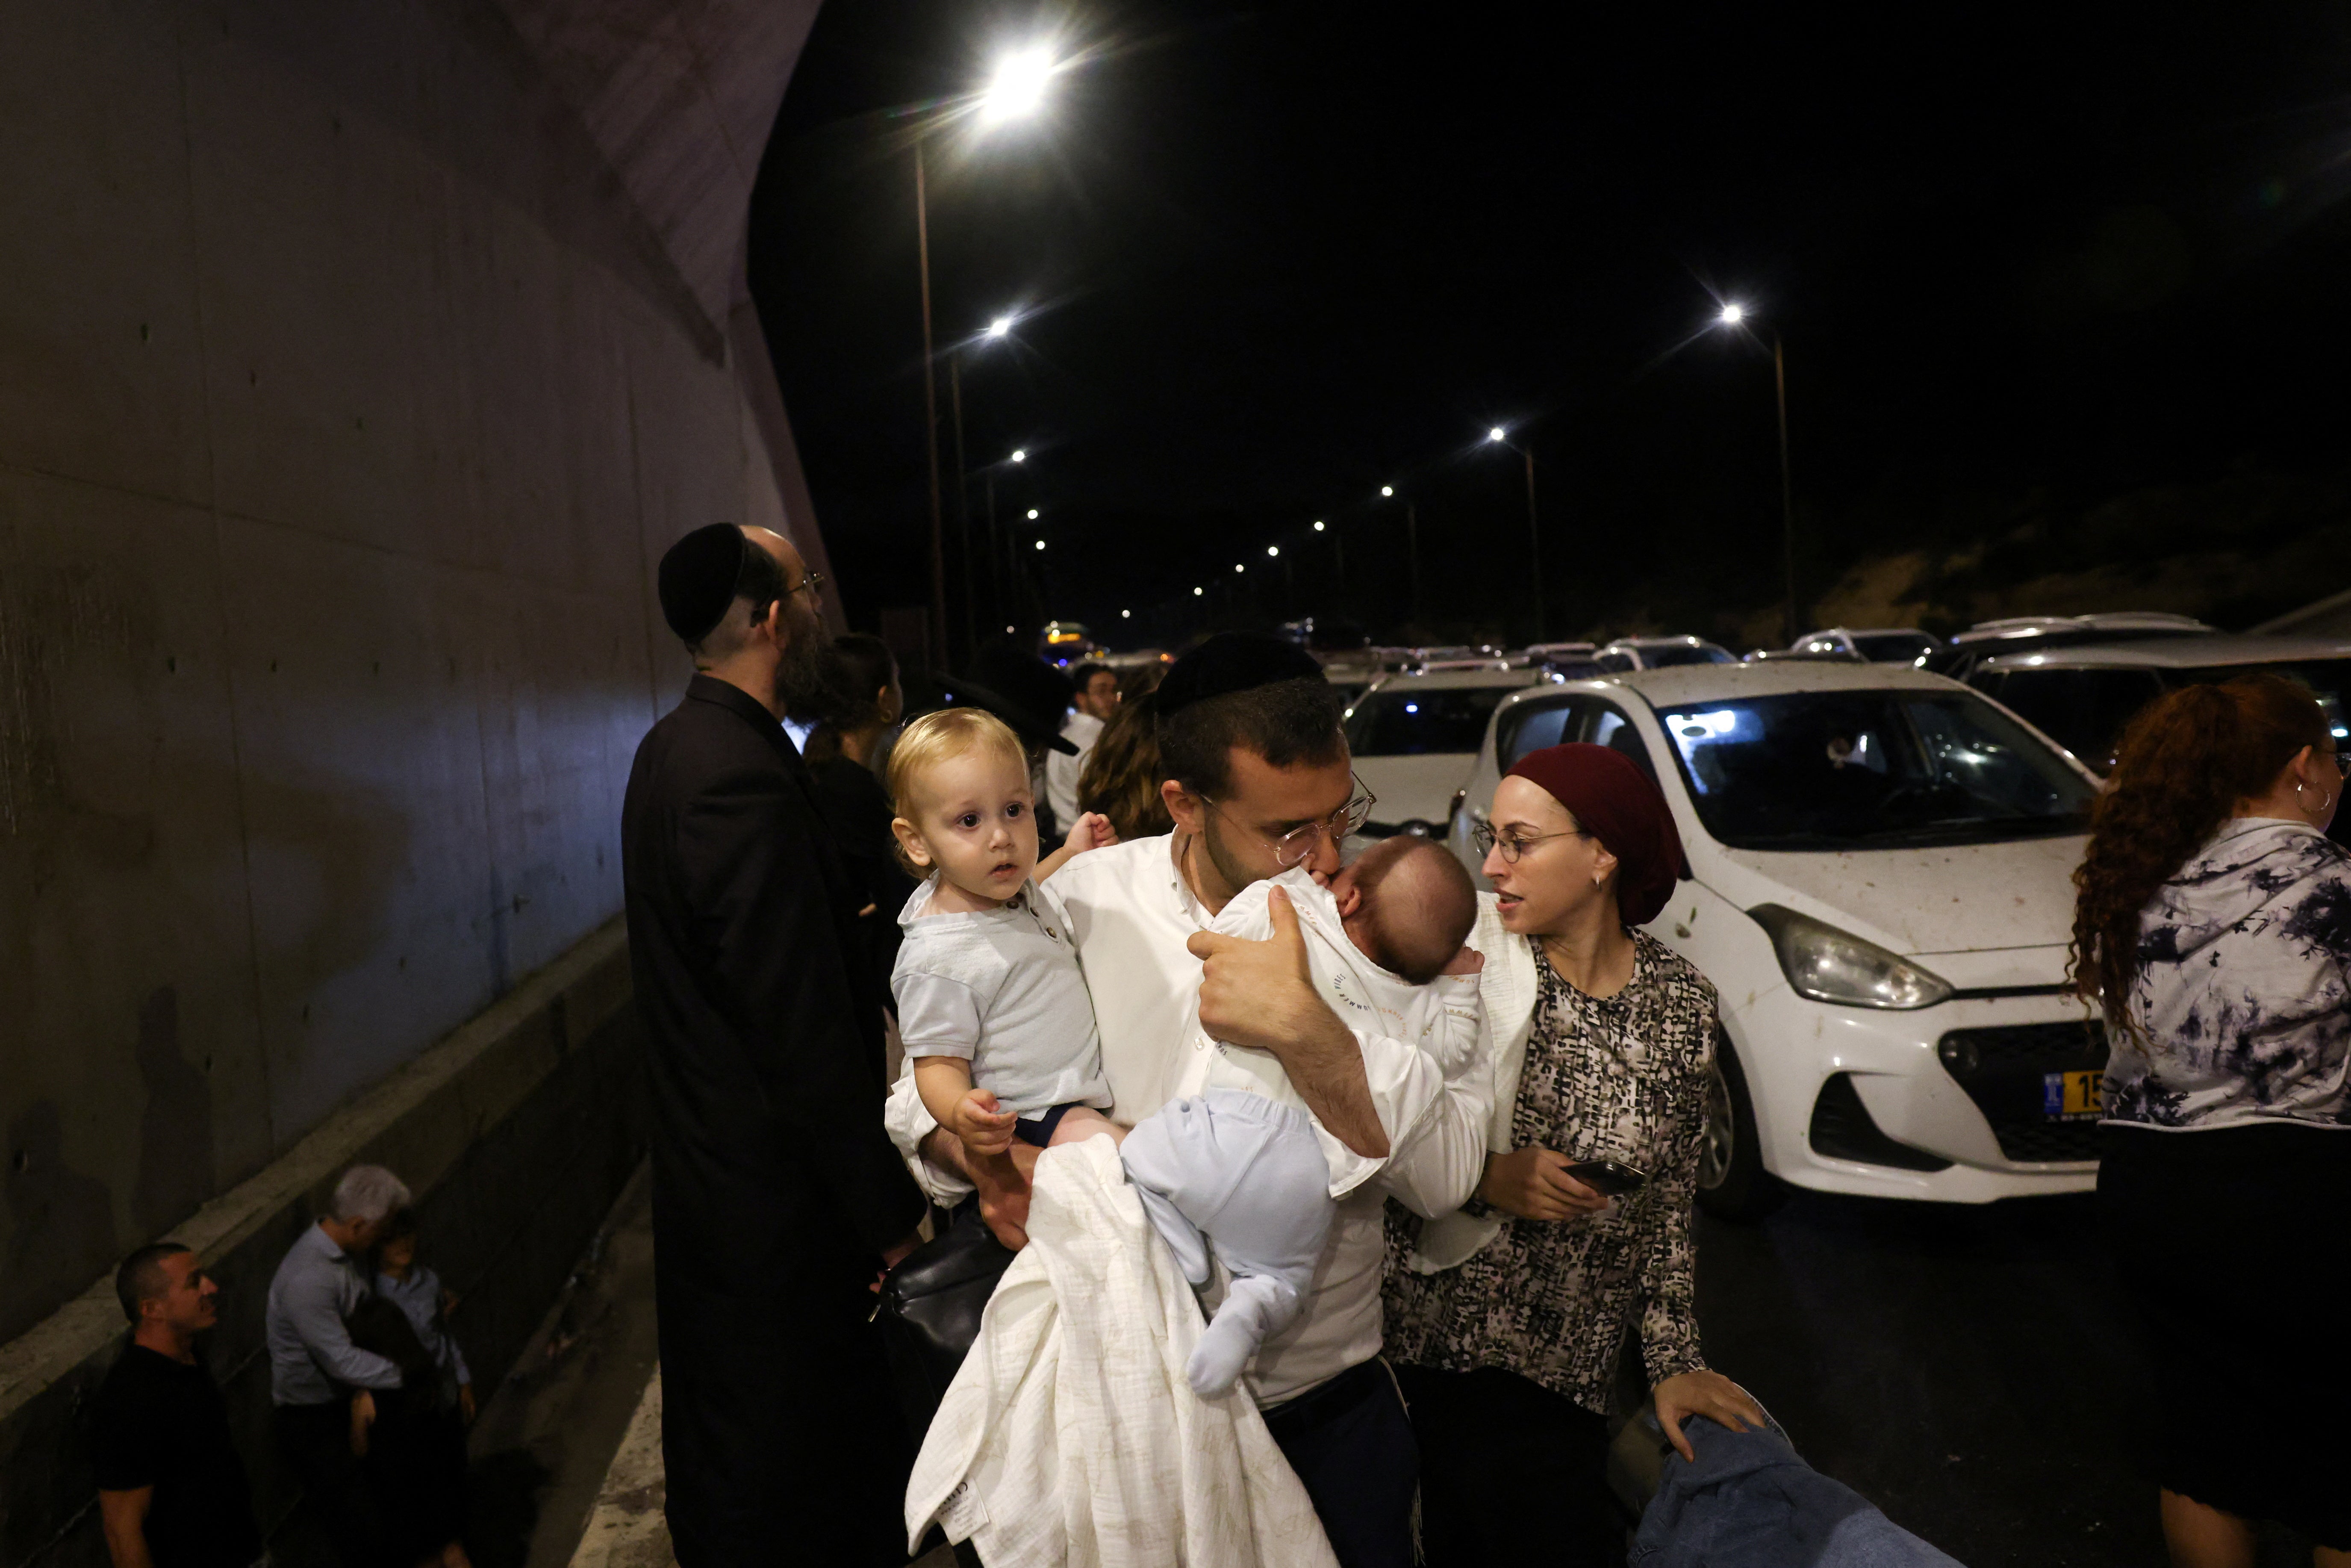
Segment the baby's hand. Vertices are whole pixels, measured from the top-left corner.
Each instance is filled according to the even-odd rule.
[[[1465,944],[1440,973],[1446,976],[1476,975],[1482,971],[1484,958],[1479,951]]]
[[[1084,852],[1090,850],[1112,847],[1119,842],[1118,835],[1107,817],[1102,813],[1088,812],[1081,815],[1067,835],[1064,847],[1072,854]]]
[[[1007,1154],[1014,1142],[1015,1113],[998,1111],[997,1097],[986,1090],[975,1087],[956,1102],[946,1124],[973,1155],[993,1156]]]

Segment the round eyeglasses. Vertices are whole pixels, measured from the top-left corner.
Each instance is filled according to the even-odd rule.
[[[1356,793],[1346,804],[1327,818],[1303,824],[1270,841],[1258,840],[1272,854],[1277,865],[1285,870],[1297,866],[1314,852],[1322,834],[1329,832],[1335,845],[1362,830],[1378,799],[1351,772]],[[1219,811],[1226,810],[1221,803],[1203,795],[1202,799]]]
[[[1589,832],[1579,829],[1542,834],[1500,834],[1489,823],[1480,822],[1472,828],[1469,837],[1482,858],[1499,849],[1507,863],[1517,863],[1528,846],[1551,839],[1561,837],[1590,837]]]

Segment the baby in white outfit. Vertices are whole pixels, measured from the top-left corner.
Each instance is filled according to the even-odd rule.
[[[1199,1027],[1196,1009],[1189,1033],[1195,1054],[1176,1080],[1176,1098],[1127,1136],[1121,1156],[1152,1220],[1196,1288],[1209,1283],[1211,1256],[1225,1264],[1233,1281],[1186,1365],[1187,1381],[1206,1398],[1226,1393],[1265,1338],[1288,1325],[1301,1311],[1333,1216],[1333,1203],[1376,1173],[1381,1164],[1352,1152],[1314,1119],[1272,1053],[1214,1040]],[[1322,887],[1302,869],[1247,887],[1221,910],[1210,930],[1256,941],[1274,936],[1269,900],[1279,888],[1296,909],[1315,988],[1349,1028],[1404,1040],[1429,1052],[1448,1073],[1477,1050],[1484,1025],[1476,970],[1458,961],[1477,913],[1475,886],[1452,854],[1430,841],[1402,836],[1375,844]]]

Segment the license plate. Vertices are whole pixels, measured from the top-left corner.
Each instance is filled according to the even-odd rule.
[[[2103,1113],[2102,1092],[2103,1069],[2047,1073],[2043,1075],[2043,1102],[2044,1118],[2053,1121],[2075,1121],[2095,1119]]]

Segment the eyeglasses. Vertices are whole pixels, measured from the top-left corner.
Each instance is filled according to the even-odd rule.
[[[1560,837],[1591,837],[1591,833],[1580,829],[1543,834],[1503,836],[1489,824],[1481,822],[1472,828],[1470,837],[1482,857],[1499,848],[1506,863],[1517,863],[1528,846],[1550,839]]]
[[[801,581],[788,591],[786,596],[804,591],[808,591],[813,600],[826,579],[820,572],[805,572]]]
[[[1362,830],[1376,802],[1376,796],[1350,773],[1356,793],[1345,805],[1327,818],[1294,828],[1270,842],[1258,841],[1273,854],[1277,865],[1287,871],[1309,857],[1318,846],[1320,836],[1328,831],[1335,843]],[[1223,811],[1223,804],[1203,795],[1208,804]]]

